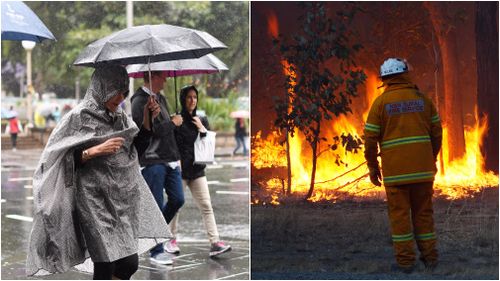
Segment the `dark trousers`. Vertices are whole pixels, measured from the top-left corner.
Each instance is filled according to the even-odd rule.
[[[17,137],[17,133],[11,133],[11,137],[12,147],[15,148],[16,148]]]
[[[241,147],[239,146],[243,146],[243,154],[245,154],[246,155],[248,150],[247,149],[245,142],[245,137],[243,136],[236,136],[235,138],[237,142],[237,145],[233,152],[233,154],[236,154],[237,150]]]
[[[150,189],[157,203],[160,208],[167,223],[169,223],[184,203],[184,197],[181,173],[179,166],[173,169],[166,164],[156,164],[147,166],[142,170],[142,174]],[[163,244],[159,244],[150,251],[152,257],[159,253],[163,252]],[[163,191],[164,189],[167,195],[167,202],[164,206]]]
[[[137,271],[138,267],[138,257],[137,253],[132,255],[112,262],[98,262],[94,263],[94,271],[93,280],[111,280],[113,276],[118,278],[122,280],[129,280],[133,274]]]

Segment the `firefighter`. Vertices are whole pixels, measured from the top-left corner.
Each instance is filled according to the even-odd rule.
[[[397,264],[396,270],[406,273],[411,273],[414,268],[416,257],[414,247],[414,239],[421,254],[420,259],[427,269],[433,269],[437,265],[438,255],[436,248],[436,235],[434,230],[432,201],[434,176],[436,172],[436,159],[441,148],[442,136],[442,129],[439,115],[431,99],[420,92],[416,85],[410,81],[407,61],[397,58],[389,58],[380,66],[380,74],[385,90],[374,102],[371,108],[364,128],[365,138],[365,156],[369,170],[371,183],[381,187],[382,175],[387,197],[388,210],[392,233],[392,238]],[[379,147],[382,163],[382,174],[380,170],[377,156]]]

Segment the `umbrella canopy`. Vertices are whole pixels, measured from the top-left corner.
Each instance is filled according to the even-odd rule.
[[[200,74],[209,74],[219,72],[224,70],[228,70],[228,68],[222,61],[212,54],[209,54],[196,59],[189,59],[151,63],[150,68],[151,71],[162,71],[166,73],[168,77],[173,77]],[[134,64],[127,66],[127,72],[129,73],[129,77],[138,78],[144,78],[144,72],[150,71],[147,64]]]
[[[52,103],[44,102],[46,103],[39,104],[37,105],[36,112],[45,117],[49,116],[50,115],[54,112],[56,107],[58,107],[58,104],[56,103]]]
[[[2,120],[3,118],[7,119],[11,119],[18,116],[18,113],[14,110],[6,110],[2,108],[1,111],[1,116]]]
[[[24,40],[40,42],[45,39],[50,39],[55,40],[55,38],[50,31],[30,8],[22,2],[18,1],[1,1],[1,40],[9,40],[20,41]]]
[[[88,66],[94,66],[100,63],[113,63],[123,65],[158,62],[163,61],[185,59],[198,58],[215,51],[227,48],[224,44],[206,32],[171,25],[162,24],[158,25],[147,25],[130,27],[114,33],[90,44],[83,50],[75,61],[73,65]]]
[[[144,77],[144,73],[148,71],[162,71],[169,77],[174,77],[201,74],[209,74],[219,72],[224,70],[228,70],[228,67],[220,60],[215,56],[211,54],[195,59],[190,59],[171,61],[166,61],[149,64],[136,64],[127,66],[127,72],[129,73],[129,77],[138,78]],[[176,113],[178,112],[177,99],[177,84],[174,80],[175,106]]]
[[[244,110],[239,110],[237,111],[231,112],[230,115],[231,118],[249,118],[249,116],[250,116],[248,111]]]

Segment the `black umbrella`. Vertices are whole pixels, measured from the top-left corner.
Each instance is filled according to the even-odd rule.
[[[227,48],[224,44],[206,32],[171,25],[162,24],[158,25],[147,25],[130,27],[114,33],[96,41],[87,46],[79,55],[73,65],[86,66],[95,66],[101,63],[111,63],[123,65],[135,64],[184,59],[198,58],[215,51]]]

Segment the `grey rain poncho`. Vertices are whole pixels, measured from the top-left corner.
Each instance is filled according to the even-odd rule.
[[[158,206],[141,174],[136,150],[132,142],[139,130],[133,121],[119,107],[116,113],[107,111],[104,104],[113,96],[128,89],[128,79],[126,70],[120,66],[98,67],[92,76],[91,81],[84,100],[62,118],[52,133],[44,150],[33,178],[34,208],[34,219],[29,241],[27,264],[27,276],[64,272],[75,266],[80,270],[92,272],[93,268],[89,255],[95,262],[110,262],[137,253],[142,253],[172,236]],[[77,149],[84,149],[101,143],[113,137],[121,137],[125,139],[124,144],[116,154],[93,158],[75,170],[73,152]]]

